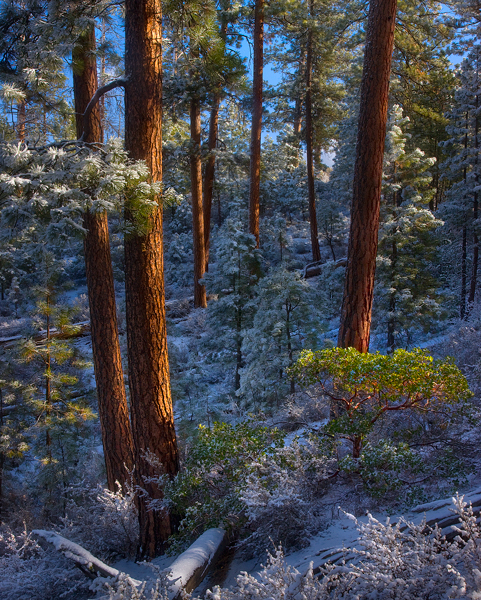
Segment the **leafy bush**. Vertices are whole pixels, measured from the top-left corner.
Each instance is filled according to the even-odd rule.
[[[211,429],[199,425],[195,440],[188,450],[185,466],[172,482],[161,479],[161,484],[164,488],[165,500],[173,514],[177,514],[181,519],[174,549],[178,549],[189,543],[209,527],[221,526],[229,529],[238,522],[243,507],[237,491],[253,462],[263,454],[282,444],[282,437],[279,431],[257,426],[248,421],[235,425],[215,422]]]
[[[302,385],[319,384],[323,393],[330,399],[332,418],[327,429],[330,433],[338,435],[352,442],[352,458],[359,458],[367,435],[373,431],[375,424],[391,413],[403,410],[415,411],[422,414],[438,411],[443,413],[446,424],[472,394],[464,377],[451,359],[435,360],[421,349],[411,351],[397,350],[391,355],[361,353],[354,349],[334,348],[316,352],[303,351],[291,371]]]
[[[329,475],[335,469],[331,448],[320,443],[318,438],[307,439],[285,446],[283,432],[256,425],[248,421],[235,425],[217,423],[210,429],[201,426],[194,442],[188,453],[185,467],[172,482],[161,478],[166,502],[173,513],[181,517],[179,532],[174,538],[173,550],[178,551],[207,528],[217,526],[240,529],[246,539],[244,546],[248,551],[265,548],[271,538],[276,542],[282,541],[288,548],[303,545],[308,533],[318,529],[324,515],[309,503],[324,494]]]
[[[376,443],[367,443],[358,460],[354,459],[350,456],[346,456],[340,463],[340,470],[346,473],[355,473],[361,476],[366,490],[373,496],[377,498],[384,498],[395,493],[399,496],[399,490],[409,484],[409,478],[424,471],[424,462],[421,456],[415,454],[406,443],[395,444],[383,439]]]

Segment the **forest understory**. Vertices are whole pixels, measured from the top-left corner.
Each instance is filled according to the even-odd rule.
[[[479,295],[481,58],[478,0],[276,1],[149,0],[48,2],[4,0],[0,2],[0,598],[7,600],[328,600],[481,598],[481,458],[481,299]]]

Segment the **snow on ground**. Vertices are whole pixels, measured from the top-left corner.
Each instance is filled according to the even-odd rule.
[[[358,542],[358,530],[354,520],[341,511],[338,519],[333,520],[329,527],[311,539],[309,546],[286,556],[286,562],[302,573],[306,573],[312,563],[314,570],[329,561],[336,561],[344,557],[352,561],[349,550],[359,547]],[[411,509],[403,515],[404,520],[418,525],[425,519],[428,525],[439,523],[445,535],[450,533],[452,523],[454,518],[452,510],[453,502],[451,496],[440,500],[420,505]],[[258,572],[266,561],[266,556],[262,559],[253,559],[249,561],[244,561],[239,558],[234,558],[229,568],[222,587],[230,587],[234,585],[239,574],[244,571],[250,574],[254,574]],[[481,486],[464,495],[464,500],[471,503],[479,509],[481,505]],[[393,525],[402,517],[396,516],[387,517],[385,513],[373,513],[374,518],[385,523],[388,519]],[[356,518],[360,523],[368,523],[368,515]],[[266,549],[273,554],[274,548]]]

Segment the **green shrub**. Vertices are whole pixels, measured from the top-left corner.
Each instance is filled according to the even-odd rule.
[[[391,355],[361,353],[354,349],[333,348],[321,351],[304,351],[290,371],[300,384],[307,385],[317,383],[331,403],[331,413],[333,417],[327,427],[327,432],[337,435],[352,442],[352,456],[356,459],[360,458],[366,437],[373,429],[377,422],[396,411],[407,410],[425,414],[437,412],[444,419],[447,426],[452,418],[472,395],[464,377],[451,359],[435,360],[420,348],[412,351],[397,350]]]

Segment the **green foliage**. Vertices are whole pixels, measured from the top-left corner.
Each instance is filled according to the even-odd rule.
[[[331,409],[335,417],[328,426],[331,433],[339,434],[353,442],[353,456],[358,459],[364,438],[372,431],[375,424],[379,419],[394,411],[410,410],[425,414],[441,410],[447,424],[455,412],[472,394],[464,377],[451,359],[435,360],[420,348],[412,351],[397,350],[391,355],[361,353],[354,349],[333,348],[321,351],[303,351],[291,372],[302,385],[319,384],[323,392],[331,401]]]
[[[366,443],[358,461],[347,455],[339,464],[340,470],[347,474],[351,473],[360,475],[367,492],[374,497],[386,499],[387,496],[395,494],[399,497],[399,490],[410,484],[410,479],[425,471],[423,458],[412,451],[406,443],[394,444],[388,440],[381,439],[376,443]]]
[[[188,452],[185,467],[172,482],[166,480],[164,487],[166,501],[173,513],[182,517],[178,533],[174,537],[174,551],[184,546],[206,529],[210,527],[222,526],[229,529],[238,523],[243,507],[238,491],[255,461],[265,454],[271,453],[283,444],[281,432],[256,425],[249,421],[234,425],[216,422],[211,429],[199,425],[196,437]]]

